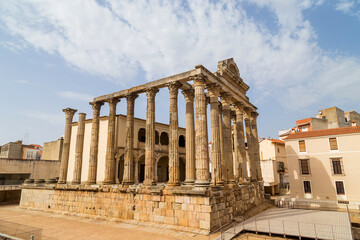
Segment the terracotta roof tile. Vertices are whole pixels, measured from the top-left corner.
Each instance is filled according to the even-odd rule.
[[[281,140],[277,139],[267,139],[273,143],[284,144],[285,144],[285,142]]]
[[[289,135],[285,140],[291,139],[304,138],[316,137],[320,136],[335,135],[347,134],[356,133],[360,133],[360,126],[355,126],[351,127],[346,127],[330,129],[316,130],[315,131],[301,132],[294,133]]]

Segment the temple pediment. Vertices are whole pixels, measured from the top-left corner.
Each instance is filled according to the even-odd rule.
[[[236,88],[240,90],[241,92],[245,94],[249,88],[250,87],[246,84],[244,82],[240,76],[240,73],[238,68],[233,58],[228,59],[224,60],[218,62],[216,75],[224,78],[229,82]]]

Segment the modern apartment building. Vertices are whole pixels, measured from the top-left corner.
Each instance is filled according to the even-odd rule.
[[[304,132],[317,130],[338,128],[354,126],[360,126],[360,114],[355,111],[351,111],[345,112],[342,109],[335,107],[319,110],[318,114],[314,115],[316,116],[303,119],[296,121],[296,126],[287,130],[283,130],[279,131],[279,135],[280,139],[284,139],[290,134],[298,132]]]
[[[291,134],[285,139],[285,143],[287,159],[291,190],[291,197],[297,200],[312,200],[315,205],[319,207],[329,204],[336,207],[342,207],[344,203],[349,204],[349,207],[359,209],[360,203],[360,189],[359,185],[360,181],[360,126],[355,126],[351,127],[346,127],[309,131],[304,131]]]
[[[285,143],[284,141],[276,139],[264,139],[259,143],[260,149],[260,162],[262,175],[264,183],[264,187],[265,193],[268,193],[272,195],[279,194],[286,194],[288,189],[289,181],[288,176],[286,156]]]

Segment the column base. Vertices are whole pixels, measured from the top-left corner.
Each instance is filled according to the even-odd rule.
[[[105,185],[110,185],[115,184],[115,181],[103,181],[102,184]]]
[[[155,181],[144,181],[143,184],[149,186],[153,186],[157,184]]]
[[[66,184],[66,181],[62,180],[61,182],[59,179],[58,184]]]
[[[198,187],[205,187],[210,186],[210,181],[202,180],[196,180],[195,182],[195,186]]]
[[[134,181],[122,181],[122,184],[125,185],[133,185],[134,183]]]
[[[86,185],[95,185],[96,183],[96,181],[90,181],[92,182],[89,181],[84,184]]]
[[[187,185],[194,185],[195,184],[195,180],[193,179],[189,179],[185,180],[184,184]]]
[[[176,183],[177,182],[171,183],[168,182],[167,185],[170,186],[179,186],[182,184],[180,182]]]
[[[82,183],[79,181],[72,181],[71,184],[76,185],[80,185]]]

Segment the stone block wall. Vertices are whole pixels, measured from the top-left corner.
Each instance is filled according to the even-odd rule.
[[[231,222],[233,218],[240,215],[249,209],[263,201],[263,187],[261,183],[248,184],[249,185],[202,188],[188,187],[189,186],[171,187],[159,186],[147,187],[142,185],[126,186],[117,185],[109,186],[102,186],[94,185],[89,187],[85,186],[76,186],[49,185],[41,187],[29,186],[24,186],[20,203],[20,207],[58,213],[75,215],[102,219],[128,221],[134,223],[155,223],[161,225],[166,225],[171,228],[176,229],[203,234],[207,234],[212,231]]]

